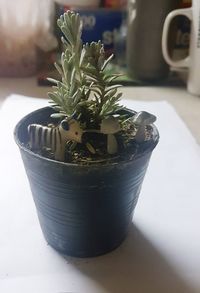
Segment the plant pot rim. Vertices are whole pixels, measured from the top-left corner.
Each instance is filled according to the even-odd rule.
[[[131,163],[131,162],[135,161],[148,153],[153,151],[153,150],[156,146],[159,140],[159,133],[157,127],[153,124],[152,123],[153,131],[153,138],[152,143],[149,148],[148,148],[143,151],[138,153],[134,156],[131,158],[113,162],[108,162],[105,164],[100,163],[86,164],[75,163],[65,162],[59,161],[45,157],[32,151],[26,147],[26,145],[21,142],[18,136],[18,133],[19,129],[27,119],[35,114],[37,114],[42,111],[44,111],[48,109],[53,109],[49,106],[46,106],[33,111],[26,115],[22,118],[19,120],[14,129],[14,138],[16,143],[20,149],[34,157],[54,164],[59,165],[74,167],[89,168],[97,168],[108,166],[113,166]],[[131,109],[127,108],[123,110],[130,112],[135,113],[135,111]]]

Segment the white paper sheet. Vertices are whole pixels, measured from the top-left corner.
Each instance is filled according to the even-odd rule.
[[[47,105],[47,100],[11,95],[4,103],[0,111],[0,131],[1,135],[0,154],[0,292],[5,293],[64,293],[68,292],[79,293],[169,293],[187,293],[200,292],[200,153],[200,149],[185,125],[170,105],[166,102],[155,102],[123,101],[127,106],[137,111],[146,110],[155,114],[158,119],[156,123],[160,132],[161,139],[153,154],[134,216],[134,223],[126,240],[120,247],[111,253],[100,257],[89,259],[79,259],[61,256],[46,244],[41,232],[33,202],[19,152],[13,138],[13,129],[18,120],[28,113],[36,109]]]

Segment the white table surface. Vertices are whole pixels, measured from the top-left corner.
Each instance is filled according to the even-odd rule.
[[[0,97],[2,109],[0,107],[0,121],[1,137],[6,136],[7,145],[0,144],[0,176],[1,180],[0,199],[0,292],[5,293],[17,292],[22,293],[120,293],[200,293],[200,287],[200,149],[187,127],[193,132],[196,140],[200,141],[199,127],[200,111],[200,98],[187,94],[184,89],[176,88],[146,87],[123,88],[126,97],[133,101],[126,102],[137,110],[142,109],[152,111],[159,117],[157,124],[161,133],[161,140],[153,155],[136,210],[133,223],[127,238],[119,248],[106,255],[91,259],[78,259],[60,255],[47,245],[42,236],[28,184],[17,147],[14,144],[12,134],[13,125],[18,117],[23,112],[22,101],[5,103],[5,97],[12,92],[32,96],[45,97],[47,88],[38,88],[35,83],[33,78],[25,80],[0,80]],[[142,100],[166,100],[175,106],[176,110],[184,120],[186,124],[178,117],[173,108],[165,102],[144,104]],[[4,127],[3,119],[6,113],[10,114],[8,128]],[[32,100],[27,99],[27,109],[31,106]],[[37,105],[47,102],[42,99]],[[140,102],[134,102],[135,98]]]

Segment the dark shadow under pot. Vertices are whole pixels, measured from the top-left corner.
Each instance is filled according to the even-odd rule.
[[[15,129],[15,139],[20,149],[21,154],[30,185],[40,223],[44,236],[49,244],[57,250],[68,255],[79,257],[89,257],[103,254],[110,251],[119,246],[126,236],[138,198],[143,180],[148,166],[152,151],[158,142],[159,137],[157,129],[153,125],[153,137],[152,142],[147,149],[135,156],[130,160],[120,161],[120,162],[101,165],[80,165],[60,162],[43,157],[29,150],[26,146],[28,138],[27,126],[32,123],[43,123],[47,121],[52,109],[47,107],[33,112],[23,118],[17,125]]]

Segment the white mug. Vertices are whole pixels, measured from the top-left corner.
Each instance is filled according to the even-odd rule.
[[[179,9],[173,11],[168,14],[165,20],[162,37],[162,47],[163,55],[167,63],[173,67],[178,68],[182,68],[184,67],[189,69],[189,73],[188,77],[187,86],[189,92],[195,95],[200,95],[200,0],[193,0],[192,3],[193,3],[191,8]],[[188,17],[191,21],[190,45],[189,51],[189,55],[184,59],[177,61],[172,60],[169,54],[167,42],[168,38],[168,34],[170,23],[175,16],[182,15]]]

